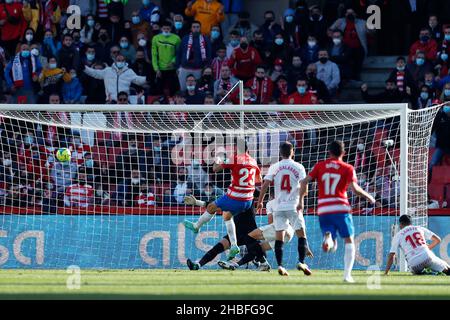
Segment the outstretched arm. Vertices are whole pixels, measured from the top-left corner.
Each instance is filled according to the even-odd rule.
[[[352,189],[353,193],[357,195],[358,197],[362,197],[368,200],[371,204],[375,204],[375,200],[373,196],[372,196],[364,190],[358,185],[358,183],[353,181],[352,183],[351,181],[350,188]]]
[[[385,275],[389,275],[388,274],[392,266],[394,260],[395,254],[396,253],[390,253],[388,257],[388,261],[387,262],[385,271]]]
[[[258,199],[256,208],[258,212],[259,211],[262,210],[263,206],[263,201],[266,193],[271,183],[271,181],[269,180],[264,180],[264,182],[261,188],[260,193]]]

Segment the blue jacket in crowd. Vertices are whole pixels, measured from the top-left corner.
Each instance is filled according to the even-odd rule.
[[[194,35],[193,40],[193,44],[194,58],[192,62],[187,62],[187,51],[189,39],[189,34],[184,36],[182,40],[181,44],[177,53],[177,68],[181,66],[181,67],[189,69],[202,69],[204,66],[209,64],[211,60],[211,44],[210,39],[206,36],[202,36],[205,40],[206,48],[206,61],[202,61],[200,45],[199,35]]]

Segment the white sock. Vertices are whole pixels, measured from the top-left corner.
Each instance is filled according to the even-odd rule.
[[[200,228],[202,226],[206,223],[210,221],[214,216],[207,211],[205,211],[200,217],[196,223],[194,224],[196,228]]]
[[[345,245],[344,264],[344,278],[350,277],[351,276],[351,272],[354,264],[356,251],[354,243],[346,243]]]
[[[233,219],[229,219],[231,220],[225,221],[225,223],[228,235],[230,240],[231,246],[237,246],[236,232],[235,225]]]

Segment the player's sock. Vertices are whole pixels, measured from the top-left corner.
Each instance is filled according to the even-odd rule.
[[[245,256],[236,263],[240,266],[241,266],[246,264],[250,262],[255,258],[254,254],[253,254],[249,252],[245,255],[243,255]]]
[[[202,226],[206,223],[210,221],[214,216],[215,215],[211,214],[207,211],[205,211],[200,217],[196,223],[194,224],[195,228],[199,229]]]
[[[224,247],[223,247],[222,243],[219,242],[203,256],[199,262],[200,266],[202,266],[208,263],[214,259],[217,255],[225,251]]]
[[[256,260],[260,262],[264,262],[266,261],[264,252],[262,249],[259,241],[247,235],[245,242],[249,253],[252,253]]]
[[[233,219],[232,219],[225,221],[225,223],[230,242],[232,247],[235,246],[237,246],[236,231],[235,225]]]
[[[303,264],[306,256],[307,247],[308,247],[307,243],[307,239],[305,238],[298,238],[298,248],[299,262]]]
[[[283,252],[283,241],[279,240],[276,240],[275,243],[275,254],[278,266],[282,266]]]
[[[354,243],[349,243],[345,244],[344,264],[344,278],[346,278],[351,277],[351,273],[355,259],[355,247]]]

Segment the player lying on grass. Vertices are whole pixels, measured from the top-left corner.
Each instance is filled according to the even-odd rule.
[[[248,210],[235,217],[235,221],[237,238],[237,243],[239,246],[246,245],[248,253],[239,261],[239,265],[243,265],[253,260],[255,260],[259,265],[259,270],[264,271],[270,270],[270,266],[266,259],[263,251],[265,247],[264,244],[260,244],[255,237],[250,234],[256,230],[258,230],[255,218],[255,210],[253,205]],[[230,243],[228,235],[226,235],[197,262],[193,262],[191,259],[187,259],[187,265],[190,270],[197,270],[214,259],[218,255],[230,248]],[[186,196],[184,200],[185,204],[190,205],[195,205],[203,207],[207,207],[207,203],[203,201],[198,200],[193,196]]]
[[[426,269],[430,269],[435,272],[442,273],[450,276],[450,267],[446,262],[435,255],[431,250],[440,243],[441,239],[431,231],[426,228],[412,225],[412,218],[408,215],[402,215],[399,219],[399,223],[400,231],[394,236],[391,247],[386,266],[385,275],[388,275],[394,260],[396,254],[399,248],[404,252],[409,268],[413,274],[423,274]],[[426,240],[431,240],[431,244],[427,244]]]
[[[276,233],[276,237],[274,250],[278,266],[278,271],[280,275],[287,276],[289,275],[282,262],[283,258],[283,253],[284,235],[288,228],[292,226],[298,238],[298,242],[297,246],[298,252],[298,260],[297,269],[303,271],[305,275],[311,275],[311,271],[305,262],[306,253],[312,254],[309,250],[306,235],[305,221],[302,212],[299,207],[300,195],[300,183],[306,176],[306,174],[304,166],[293,160],[294,154],[294,146],[289,142],[283,142],[280,147],[280,153],[282,160],[270,166],[267,174],[264,178],[264,182],[261,189],[257,204],[257,209],[261,210],[263,206],[263,200],[269,187],[273,182],[275,196],[273,203],[273,223]]]
[[[228,260],[232,260],[240,251],[237,244],[236,229],[233,217],[234,217],[246,211],[252,207],[256,183],[261,183],[261,173],[256,161],[249,153],[247,144],[245,140],[238,138],[236,142],[236,152],[233,161],[225,161],[221,159],[217,159],[213,166],[213,172],[217,173],[227,169],[231,170],[232,181],[228,189],[227,193],[208,205],[207,209],[200,217],[196,223],[188,221],[184,222],[185,227],[197,234],[201,226],[213,219],[216,212],[221,211],[225,223],[231,246],[229,251]]]
[[[318,204],[317,211],[320,227],[324,236],[322,247],[325,252],[336,251],[337,247],[337,231],[343,239],[345,243],[344,264],[344,282],[354,283],[351,273],[355,259],[354,228],[351,212],[352,210],[347,195],[347,190],[349,186],[355,195],[365,198],[372,204],[375,204],[375,199],[358,185],[355,171],[352,165],[343,162],[343,158],[345,154],[345,147],[343,141],[334,141],[328,147],[329,159],[317,163],[307,177],[301,183],[300,198],[300,210],[303,211],[304,199],[308,191],[308,183],[317,180],[318,190]]]
[[[265,253],[266,252],[275,249],[276,232],[275,227],[273,223],[273,214],[274,200],[270,200],[266,205],[266,211],[268,215],[268,224],[260,227],[256,229],[249,233],[249,236],[257,240],[261,241],[261,246]],[[237,262],[229,261],[230,262],[222,261],[218,262],[219,266],[225,269],[230,270],[234,270],[243,265],[246,257]],[[285,233],[284,238],[284,242],[286,243],[290,242],[295,232],[293,228],[289,225]],[[312,253],[308,250],[307,255],[312,257]]]

